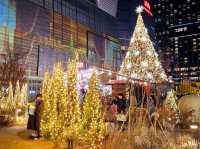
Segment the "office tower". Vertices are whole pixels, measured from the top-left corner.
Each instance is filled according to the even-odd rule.
[[[97,0],[97,4],[99,8],[103,10],[109,14],[115,17],[117,12],[118,0]]]
[[[157,42],[158,40],[159,53],[163,53],[161,54],[166,56],[164,56],[165,60],[164,64],[167,71],[170,76],[176,81],[180,81],[184,79],[195,80],[200,80],[200,8],[200,1],[198,0],[159,0],[155,0],[151,3],[153,3],[155,23]]]
[[[12,52],[15,55],[21,56],[18,60],[19,64],[23,66],[26,70],[26,77],[29,81],[29,84],[40,84],[42,78],[46,70],[52,71],[53,65],[58,61],[62,61],[65,67],[67,60],[73,57],[76,52],[79,52],[80,61],[85,66],[93,65],[101,67],[101,66],[105,66],[110,69],[117,63],[115,60],[116,51],[120,48],[116,30],[117,23],[117,19],[111,15],[100,9],[95,5],[96,1],[92,0],[0,0],[0,7],[0,56],[5,55],[6,51]],[[31,85],[30,90],[36,90],[36,85]]]

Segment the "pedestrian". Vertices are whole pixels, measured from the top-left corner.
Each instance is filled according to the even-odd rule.
[[[86,93],[86,91],[83,87],[80,91],[80,107],[81,115],[82,117],[83,111],[83,106]]]
[[[113,117],[115,118],[117,114],[117,102],[115,98],[114,101],[113,99],[110,107],[111,111]]]
[[[28,109],[29,116],[28,120],[27,127],[28,130],[32,130],[33,132],[31,136],[31,138],[35,139],[36,140],[40,138],[40,127],[41,111],[43,102],[42,100],[42,96],[41,94],[37,94],[35,101],[35,103],[34,107],[29,106]]]
[[[119,93],[116,100],[117,108],[117,115],[116,117],[118,125],[118,129],[122,129],[123,130],[125,129],[125,125],[123,125],[127,122],[127,118],[126,111],[127,113],[128,104],[127,100],[124,96],[124,95],[120,93],[120,95]]]
[[[117,106],[118,108],[117,107],[118,113],[126,113],[127,107],[128,109],[128,104],[127,100],[124,96],[124,95],[120,93],[121,94],[118,94],[116,101]]]
[[[27,129],[31,131],[32,132],[31,137],[32,138],[34,138],[36,136],[35,127],[35,117],[34,113],[35,109],[35,101],[33,105],[31,102],[28,106],[28,118]]]
[[[39,139],[41,136],[40,132],[40,128],[41,114],[43,104],[42,95],[40,94],[38,94],[36,98],[36,107],[34,112],[35,118],[35,125],[36,135],[36,139]]]

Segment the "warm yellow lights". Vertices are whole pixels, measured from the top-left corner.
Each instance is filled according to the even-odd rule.
[[[84,102],[83,112],[81,115],[78,95],[77,84],[77,69],[75,60],[68,63],[67,76],[62,68],[60,63],[54,66],[54,70],[52,75],[45,73],[42,89],[43,102],[44,102],[42,110],[41,125],[41,131],[44,138],[52,140],[59,143],[66,143],[67,140],[69,144],[76,141],[73,140],[80,139],[86,141],[85,143],[89,144],[91,149],[97,149],[98,145],[101,144],[104,137],[105,126],[103,121],[102,110],[101,112],[100,93],[98,87],[98,83],[96,74],[93,74],[90,80],[89,86]],[[65,79],[67,79],[67,83],[65,83]]]
[[[85,100],[83,108],[82,125],[82,130],[81,130],[83,138],[90,146],[91,149],[96,149],[98,145],[102,143],[104,137],[105,131],[105,124],[103,121],[101,108],[100,97],[100,92],[98,88],[98,82],[96,74],[94,73],[91,77],[89,83],[89,87],[87,93],[85,97]]]
[[[164,104],[164,105],[170,109],[175,112],[178,112],[177,99],[176,92],[173,90],[171,90],[167,92],[167,96],[165,101]]]
[[[65,75],[64,72],[60,63],[59,63],[54,66],[54,70],[52,76],[47,73],[45,75],[42,88],[42,95],[44,103],[43,106],[41,124],[41,130],[42,134],[45,138],[54,140],[55,141],[67,140],[69,138],[75,139],[78,135],[79,128],[80,124],[80,112],[79,103],[76,85],[76,74],[77,76],[76,67],[76,62],[72,61],[73,62],[69,62],[68,66],[67,77],[67,87],[64,82]]]

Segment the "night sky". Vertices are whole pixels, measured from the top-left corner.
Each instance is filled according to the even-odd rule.
[[[136,11],[135,11],[137,6],[142,5],[143,5],[143,0],[119,0],[118,3],[118,9],[117,16],[119,23],[119,34],[120,38],[128,39],[127,40],[127,44],[128,44],[131,36],[133,32],[136,22],[137,16]],[[154,37],[154,21],[153,17],[149,15],[145,12],[143,12],[142,17],[143,15],[144,22],[149,31],[151,37]]]

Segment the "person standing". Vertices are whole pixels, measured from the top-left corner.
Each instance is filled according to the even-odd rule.
[[[28,106],[28,116],[27,129],[31,131],[32,133],[30,137],[33,138],[36,136],[35,127],[35,117],[34,113],[35,109],[35,101],[33,105],[33,103],[30,103]]]
[[[127,99],[125,98],[123,94],[119,93],[121,94],[118,94],[118,96],[116,100],[117,105],[118,109],[117,108],[118,112],[119,113],[124,113],[125,114],[128,107]]]
[[[117,119],[118,129],[122,129],[123,131],[125,129],[124,125],[127,121],[127,112],[126,114],[128,106],[127,101],[127,99],[123,96],[124,95],[120,93],[120,95],[119,93],[116,100],[117,108],[117,117],[116,117]],[[122,127],[123,125],[123,129]]]
[[[27,129],[29,130],[33,130],[34,132],[31,137],[35,139],[41,138],[40,137],[40,126],[41,112],[43,100],[42,102],[42,96],[41,94],[37,94],[35,101],[35,107],[33,108],[32,109],[30,105],[28,109],[29,116],[27,125]]]
[[[35,125],[36,135],[36,139],[40,138],[41,137],[40,132],[40,128],[41,114],[43,104],[42,95],[40,94],[38,94],[36,98],[36,107],[34,112],[35,118]]]

